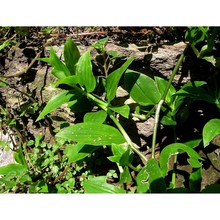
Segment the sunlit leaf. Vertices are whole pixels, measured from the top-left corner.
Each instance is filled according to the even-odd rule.
[[[188,160],[189,164],[194,168],[198,168],[202,166],[202,163],[198,161],[202,159],[198,153],[190,147],[184,144],[180,143],[174,143],[165,147],[161,152],[159,162],[160,160],[160,165],[163,176],[166,176],[168,171],[168,164],[170,156],[173,155],[182,153],[186,152],[189,156],[190,157]]]
[[[99,146],[94,146],[86,145],[79,143],[75,145],[67,145],[67,146],[64,152],[67,155],[68,159],[68,164],[79,161],[80,160],[88,156],[93,152],[99,148]]]
[[[71,91],[64,91],[51,98],[38,117],[36,121],[38,121],[42,119],[45,116],[54,110],[59,107],[63,104],[67,102],[68,102],[73,99],[77,99],[77,98],[82,95],[80,94],[75,91],[74,92],[70,90]]]
[[[78,49],[74,42],[70,39],[72,38],[68,38],[66,41],[65,45],[64,46],[64,55],[65,63],[71,74],[72,75],[76,74],[75,73],[75,66],[78,61],[80,57],[80,54]]]
[[[220,120],[218,119],[212,119],[206,123],[204,127],[202,132],[203,136],[203,143],[204,147],[208,146],[211,141],[219,134],[220,134]]]
[[[118,113],[124,117],[128,119],[129,118],[130,110],[129,106],[125,104],[126,105],[118,106],[110,107],[110,109]]]
[[[125,74],[125,81],[126,89],[134,100],[141,105],[145,106],[149,105],[153,105],[158,103],[161,97],[160,93],[153,79],[141,73],[135,71],[129,70],[127,70]]]
[[[108,76],[106,80],[106,87],[107,99],[109,103],[115,98],[116,92],[118,85],[119,82],[124,72],[132,62],[135,59],[132,57],[130,57],[122,66],[110,74]]]
[[[137,192],[140,193],[148,192],[157,193],[166,192],[166,186],[165,181],[163,178],[162,172],[158,165],[158,162],[154,159],[150,158],[152,159],[149,159],[147,165],[144,167],[142,169],[137,176],[136,180],[137,184]]]
[[[126,191],[125,190],[121,188],[107,183],[106,180],[106,176],[101,176],[97,177],[91,177],[87,180],[84,180],[83,182],[83,186],[85,190],[85,193],[119,193],[126,193]]]
[[[85,114],[83,120],[85,121],[83,122],[88,122],[101,123],[101,124],[105,122],[107,115],[106,111],[102,110],[100,110],[96,112],[89,112]]]
[[[65,128],[59,132],[56,136],[62,138],[78,142],[79,143],[93,145],[97,146],[106,145],[110,145],[113,143],[117,144],[121,144],[125,142],[125,140],[121,133],[115,128],[111,126],[102,124],[92,123],[79,123],[72,126]]]
[[[79,59],[76,65],[76,75],[78,76],[79,80],[80,87],[81,86],[85,86],[87,92],[91,92],[95,89],[96,85],[96,80],[94,75],[93,74],[92,69],[92,65],[91,61],[90,52],[88,51],[82,55]]]

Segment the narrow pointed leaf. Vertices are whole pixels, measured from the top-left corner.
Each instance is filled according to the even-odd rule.
[[[135,58],[131,57],[118,69],[113,72],[107,77],[106,82],[106,87],[107,99],[109,103],[115,98],[117,87],[118,89],[118,84],[124,72],[132,62],[134,59]]]
[[[62,72],[66,75],[64,76],[69,76],[71,75],[70,72],[63,62],[59,59],[55,52],[53,48],[51,46],[50,51],[50,57],[48,58],[41,58],[37,59],[39,60],[50,63],[50,64],[54,69],[54,70]],[[59,74],[58,76],[60,76]]]
[[[45,116],[54,110],[59,107],[63,104],[70,101],[71,100],[75,98],[75,99],[80,95],[76,93],[72,93],[69,91],[65,91],[63,92],[62,92],[58,94],[51,99],[50,100],[44,108],[43,110],[38,117],[36,121],[38,121],[40,120]]]
[[[92,69],[92,65],[90,56],[90,52],[88,51],[82,55],[79,59],[77,64],[76,65],[76,75],[78,76],[79,80],[80,87],[81,86],[85,86],[87,92],[91,92],[95,89],[96,85],[96,79],[94,75],[93,74]]]
[[[80,54],[78,49],[74,42],[70,39],[72,38],[68,38],[64,46],[64,55],[65,63],[71,74],[72,75],[76,74],[75,73],[75,66],[78,61],[80,57]]]
[[[203,143],[204,147],[208,146],[211,141],[219,134],[220,134],[220,120],[218,119],[212,119],[206,123],[203,129]]]
[[[92,145],[99,146],[106,145],[110,145],[113,143],[117,144],[121,144],[125,142],[125,140],[121,133],[115,128],[111,126],[102,124],[92,123],[78,123],[78,124],[71,126],[68,127],[60,131],[56,136],[62,138],[78,142],[79,143]]]

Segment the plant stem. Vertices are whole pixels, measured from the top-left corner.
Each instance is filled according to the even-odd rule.
[[[128,144],[134,152],[140,156],[140,158],[142,158],[144,162],[145,160],[146,164],[148,160],[142,152],[141,152],[136,148],[134,143],[133,143],[128,135],[124,129],[118,121],[113,114],[114,113],[110,110],[108,110],[108,113],[110,117],[118,128],[126,140]]]
[[[185,56],[186,49],[188,48],[188,45],[187,45],[184,51],[181,55],[176,64],[173,70],[169,80],[167,86],[163,95],[159,103],[158,103],[155,115],[154,128],[153,134],[152,147],[152,158],[155,158],[155,150],[156,142],[157,130],[159,122],[159,118],[160,110],[162,106],[162,105],[165,101],[171,85],[174,78],[179,69],[179,68],[182,63]]]

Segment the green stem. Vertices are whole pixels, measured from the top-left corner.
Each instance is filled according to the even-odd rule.
[[[188,44],[184,51],[181,55],[176,64],[173,70],[169,80],[167,86],[163,95],[159,103],[158,103],[155,115],[154,129],[153,133],[152,146],[152,158],[155,158],[155,149],[157,133],[157,130],[159,122],[159,118],[160,110],[162,106],[162,105],[165,101],[171,85],[174,78],[179,69],[179,68],[182,63],[185,56],[186,49],[188,48]]]
[[[177,163],[178,154],[175,154],[174,157],[174,161],[172,175],[172,179],[171,184],[172,182],[172,187],[175,188],[176,184],[176,177]],[[177,137],[175,127],[173,127],[174,141],[176,144],[177,142]]]
[[[110,110],[108,110],[108,113],[110,117],[118,128],[120,132],[121,132],[125,139],[128,144],[134,152],[140,156],[141,159],[142,157],[143,161],[145,161],[147,164],[148,159],[146,158],[144,154],[137,149],[135,144],[133,143],[128,135],[124,129],[115,117],[112,111]]]

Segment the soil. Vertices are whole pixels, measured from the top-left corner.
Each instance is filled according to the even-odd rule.
[[[60,30],[47,36],[48,39],[53,39],[52,45],[57,53],[62,59],[65,40],[69,36],[73,39],[82,54],[87,49],[89,45],[106,36],[111,36],[106,48],[110,51],[117,51],[119,55],[124,55],[126,58],[134,54],[135,60],[130,68],[152,76],[157,75],[168,79],[173,68],[179,56],[185,48],[185,44],[183,39],[185,28],[177,28],[174,30],[168,28],[134,27],[67,27]],[[22,116],[21,107],[27,105],[30,101],[25,94],[31,94],[31,97],[40,104],[45,103],[53,96],[59,92],[50,85],[55,79],[50,72],[50,67],[46,64],[40,61],[36,61],[26,72],[18,76],[8,78],[8,84],[11,86],[0,87],[0,97],[1,105],[9,110],[10,120],[14,118],[17,120],[15,133],[17,145],[22,141],[26,141],[31,139],[40,133],[44,134],[45,141],[50,142],[54,141],[52,130],[64,122],[72,124],[79,119],[80,115],[71,113],[69,109],[63,106],[51,114],[52,121],[48,117],[47,121],[35,123],[38,114],[27,113],[29,118]],[[19,43],[9,47],[0,52],[0,71],[1,75],[8,76],[16,75],[28,67],[37,53],[41,52],[39,57],[46,57],[49,53],[50,46],[43,48],[45,41],[45,35],[41,33],[40,28],[36,27],[32,27],[29,36],[16,36]],[[207,80],[207,70],[212,73],[216,71],[209,63],[196,60],[190,50],[187,58],[174,81],[174,85],[177,87],[191,80]],[[151,143],[154,119],[151,118],[144,122],[137,120],[127,122],[121,118],[121,122],[134,142],[140,146],[142,151],[147,155],[151,152],[147,146]],[[214,144],[208,151],[201,148],[200,153],[204,161],[202,188],[208,185],[219,182],[220,178],[220,163],[218,150],[218,146]],[[200,131],[209,118],[203,118],[199,112],[210,111],[210,117],[217,114],[215,108],[207,108],[207,103],[199,102],[192,106],[191,112],[192,116],[178,130],[179,139],[187,133]],[[189,177],[190,169],[183,157],[183,161],[178,164],[177,171],[178,176],[177,181],[177,188],[184,185],[183,177]],[[170,138],[168,129],[161,126],[158,139],[157,150],[159,157],[159,150],[163,148],[168,143]],[[3,152],[0,156],[0,166],[13,162],[11,151]],[[121,86],[117,93],[118,101],[128,96]],[[94,49],[90,52],[94,58],[97,55]]]

